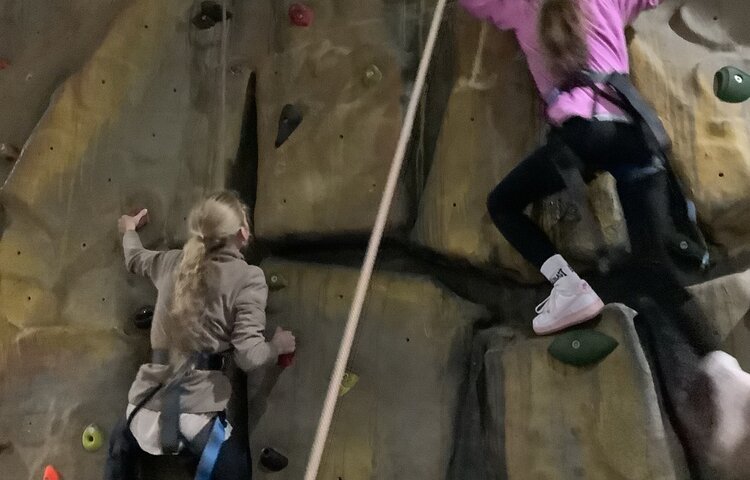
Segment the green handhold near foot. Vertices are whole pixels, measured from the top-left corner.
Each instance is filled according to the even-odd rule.
[[[730,103],[740,103],[750,99],[750,75],[735,67],[727,66],[716,72],[714,80],[714,90],[715,94],[720,100]]]
[[[82,436],[82,444],[84,449],[89,452],[94,452],[100,449],[104,442],[104,434],[98,426],[94,424],[89,424],[84,430]]]
[[[567,364],[580,367],[591,365],[597,363],[607,357],[618,346],[618,342],[613,338],[600,332],[590,329],[582,329],[580,330],[572,330],[559,335],[555,339],[548,348],[550,355],[560,361]]]

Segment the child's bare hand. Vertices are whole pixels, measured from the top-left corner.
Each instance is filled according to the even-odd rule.
[[[143,209],[134,216],[126,215],[122,215],[118,220],[118,229],[120,233],[124,233],[127,231],[134,231],[142,227],[148,223],[148,216],[147,218],[148,211],[147,209]]]

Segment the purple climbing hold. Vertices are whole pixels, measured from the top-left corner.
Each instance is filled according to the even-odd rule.
[[[303,27],[307,27],[311,25],[314,19],[314,13],[312,9],[308,6],[303,4],[297,3],[293,3],[289,8],[289,17],[291,22],[296,26]]]
[[[302,115],[298,107],[287,103],[283,108],[280,116],[277,137],[275,143],[275,147],[278,148],[283,144],[300,124],[302,121]]]

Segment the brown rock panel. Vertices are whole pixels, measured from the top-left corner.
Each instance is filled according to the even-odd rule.
[[[500,351],[505,378],[505,431],[508,478],[512,480],[530,479],[609,479],[648,480],[685,478],[680,463],[672,457],[650,370],[632,323],[635,312],[621,305],[610,305],[604,312],[602,322],[595,328],[620,342],[615,351],[595,366],[584,368],[567,367],[546,353],[552,338],[536,338],[517,342]]]
[[[359,381],[338,403],[319,474],[319,478],[445,478],[453,442],[455,415],[470,349],[471,324],[487,315],[483,308],[465,301],[427,277],[383,272],[374,276],[347,369],[359,375]],[[289,328],[297,335],[298,347],[293,367],[280,372],[269,372],[251,397],[251,425],[257,424],[251,434],[252,453],[257,459],[263,447],[270,446],[290,457],[289,467],[279,473],[256,472],[259,478],[297,479],[302,477],[359,272],[355,269],[269,260],[262,265],[268,277],[282,276],[287,286],[270,294],[268,313],[268,331],[279,325]]]

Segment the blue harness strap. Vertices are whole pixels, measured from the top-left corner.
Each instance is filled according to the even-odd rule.
[[[195,480],[210,480],[222,445],[225,438],[225,426],[223,420],[219,414],[215,419],[207,444],[204,448],[197,468]]]

